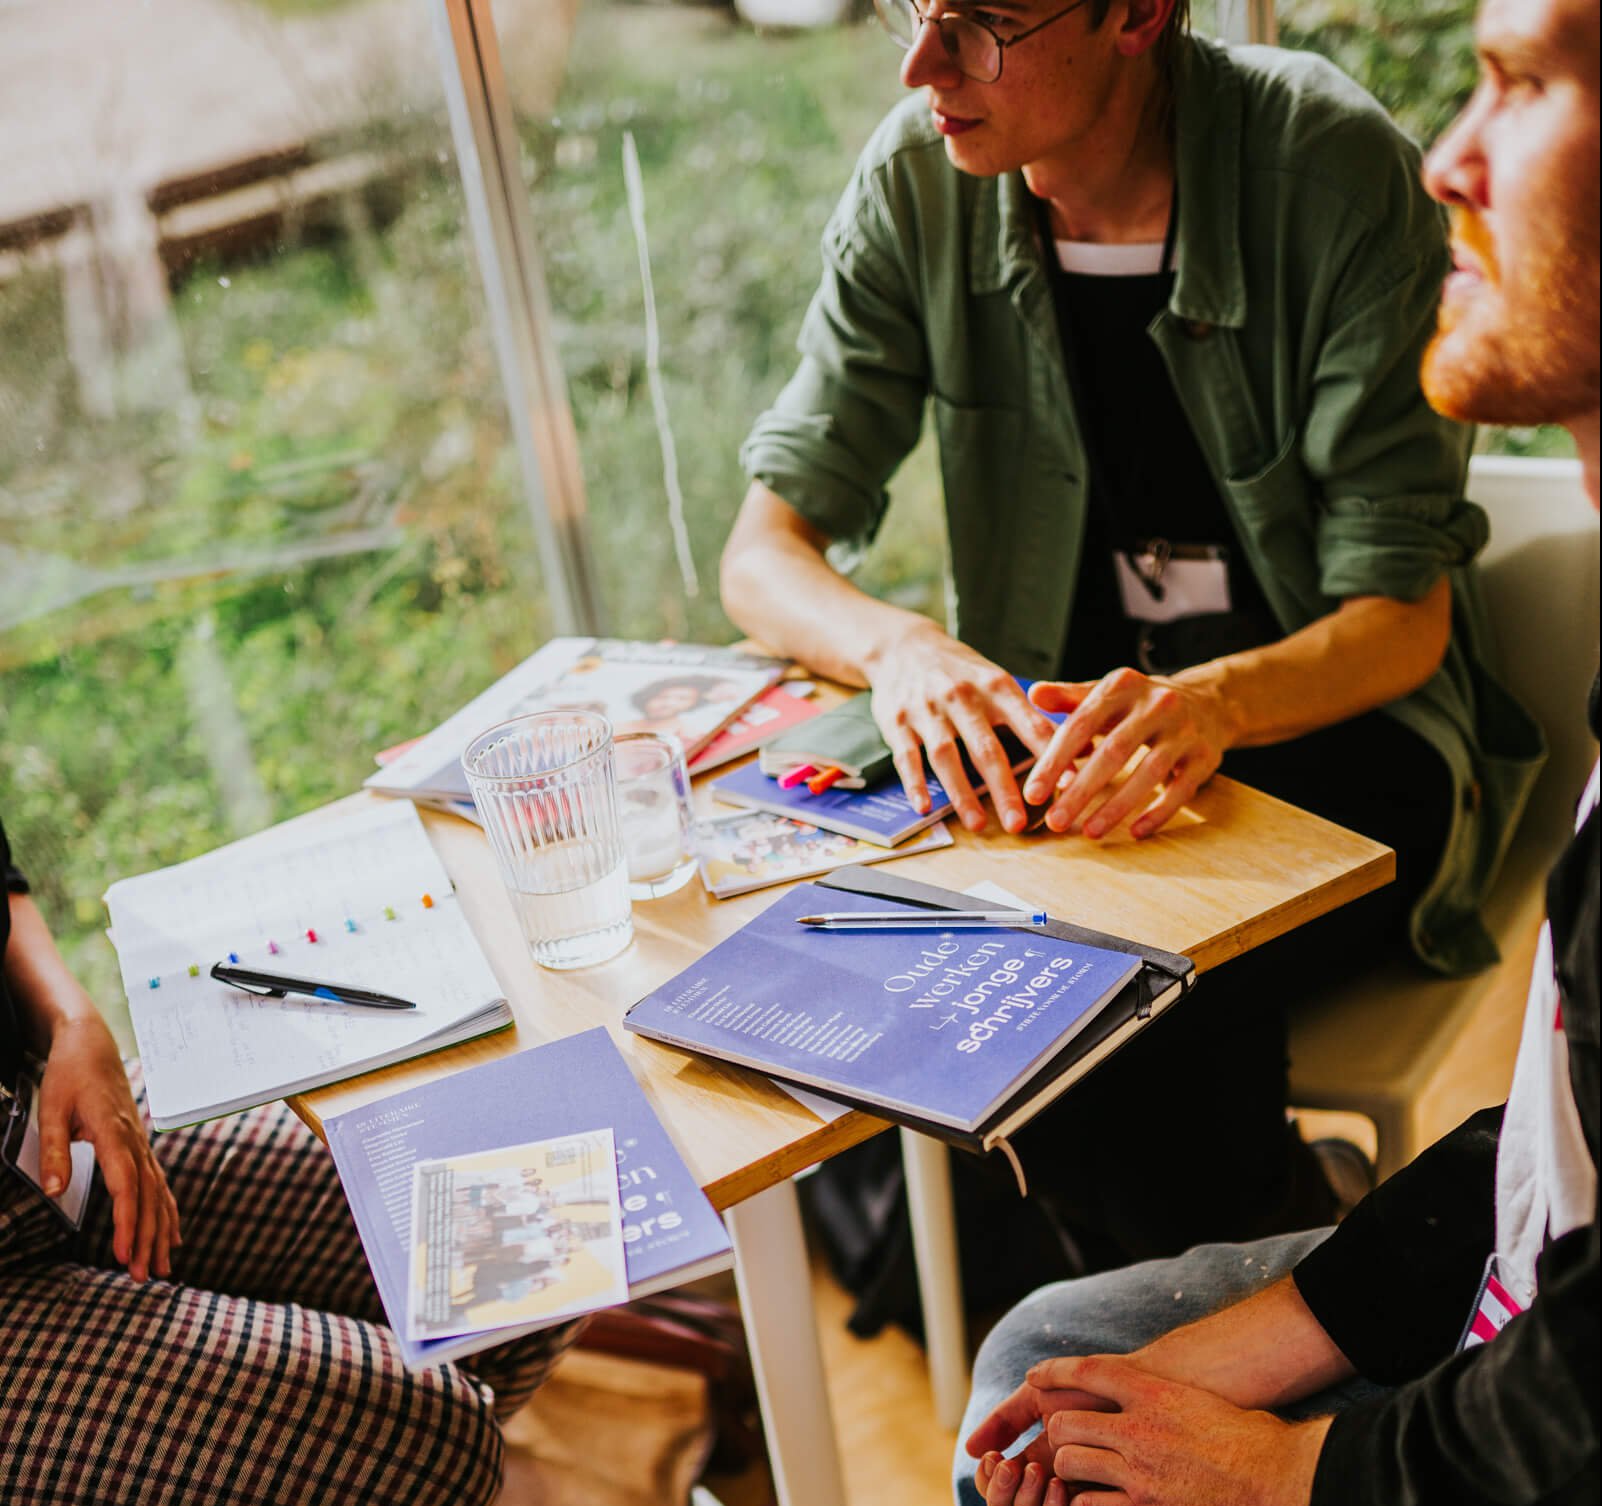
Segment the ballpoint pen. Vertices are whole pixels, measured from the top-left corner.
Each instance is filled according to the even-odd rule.
[[[996,910],[952,911],[903,909],[892,911],[833,912],[797,917],[797,923],[816,929],[944,929],[1018,926],[1037,928],[1048,924],[1049,916],[1043,911]]]
[[[416,1003],[394,996],[346,984],[281,974],[218,962],[211,967],[210,974],[214,979],[246,992],[267,997],[281,997],[292,994],[333,1002],[385,1009],[416,1009]]]

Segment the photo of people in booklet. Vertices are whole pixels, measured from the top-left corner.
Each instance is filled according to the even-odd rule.
[[[408,1329],[412,1339],[431,1339],[559,1319],[629,1300],[613,1132],[607,1129],[450,1158],[418,1162],[414,1169],[412,1273]]]
[[[695,830],[700,874],[708,893],[719,899],[829,871],[850,864],[864,864],[952,845],[953,838],[943,822],[929,829],[920,839],[893,850],[783,816],[764,812],[744,812],[703,821]]]

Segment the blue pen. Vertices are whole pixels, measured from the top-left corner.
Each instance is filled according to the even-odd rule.
[[[340,983],[274,973],[252,968],[230,966],[223,963],[215,963],[210,970],[210,975],[217,980],[246,992],[266,997],[280,997],[291,994],[332,1002],[386,1009],[416,1009],[416,1003],[394,996]]]

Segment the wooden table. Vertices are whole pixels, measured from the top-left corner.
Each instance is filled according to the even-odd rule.
[[[482,1061],[599,1025],[607,1026],[713,1205],[725,1212],[781,1506],[844,1506],[840,1467],[828,1410],[792,1175],[887,1128],[884,1122],[855,1111],[827,1124],[755,1073],[682,1053],[621,1030],[623,1012],[774,900],[773,889],[715,902],[694,882],[675,895],[635,907],[635,944],[606,964],[565,974],[533,966],[483,833],[466,821],[424,810],[423,820],[515,1013],[517,1028],[303,1095],[293,1106],[319,1134],[323,1118]],[[1054,915],[1192,956],[1199,970],[1206,970],[1383,885],[1394,876],[1391,850],[1228,779],[1215,778],[1166,832],[1139,844],[1118,833],[1098,843],[1044,833],[1012,838],[993,827],[978,838],[957,828],[955,847],[898,861],[894,872],[958,890],[988,878],[1049,908]],[[914,1176],[921,1278],[944,1272],[944,1297],[934,1305],[959,1312],[951,1254],[930,1251],[941,1223],[939,1178]],[[937,1379],[962,1374],[967,1359],[948,1322],[931,1331],[931,1365]]]

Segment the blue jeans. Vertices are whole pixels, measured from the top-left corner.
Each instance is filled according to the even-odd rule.
[[[1175,1258],[1150,1262],[1041,1288],[1011,1310],[984,1341],[975,1363],[973,1389],[960,1432],[953,1473],[954,1498],[959,1506],[983,1506],[972,1479],[976,1462],[963,1450],[962,1441],[1017,1386],[1034,1363],[1056,1356],[1131,1352],[1174,1328],[1220,1310],[1283,1277],[1331,1231],[1319,1229],[1239,1245],[1219,1244],[1198,1246]],[[1379,1393],[1379,1388],[1358,1378],[1310,1397],[1284,1413],[1293,1416],[1328,1414]],[[1019,1441],[1014,1453],[1036,1434],[1036,1428]]]

